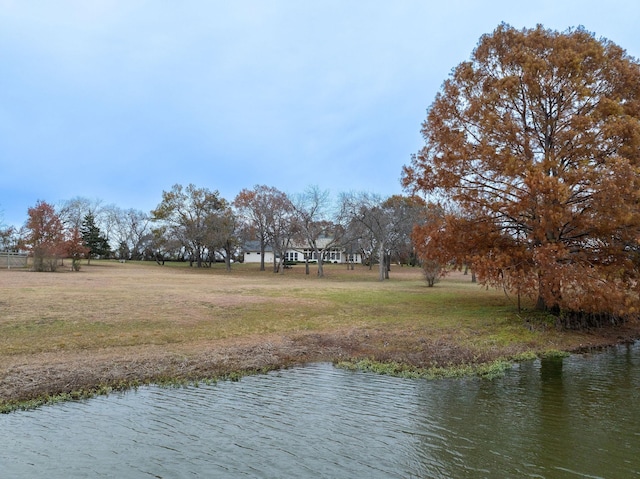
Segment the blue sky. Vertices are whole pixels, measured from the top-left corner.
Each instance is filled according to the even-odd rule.
[[[503,21],[517,28],[543,26],[561,31],[579,25],[624,47],[631,56],[640,57],[640,7],[637,0],[582,1],[544,0],[533,2],[494,1],[358,0],[313,1],[291,0],[187,0],[179,2],[156,0],[0,0],[0,223],[22,226],[29,208],[41,200],[54,204],[78,196],[148,212],[160,202],[162,192],[177,183],[218,190],[229,201],[241,190],[261,183],[294,194],[313,184],[332,191],[369,191],[385,196],[400,193],[401,168],[421,146],[420,125],[441,84],[456,65],[468,59],[482,34],[491,32]]]

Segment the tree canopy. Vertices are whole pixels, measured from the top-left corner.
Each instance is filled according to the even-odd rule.
[[[532,296],[540,310],[561,314],[569,327],[636,316],[639,310],[640,168],[640,65],[620,47],[580,28],[559,32],[542,28],[517,30],[503,23],[491,34],[483,35],[471,58],[454,69],[430,107],[422,129],[425,145],[404,169],[403,182],[408,190],[433,195],[438,194],[448,213],[416,230],[414,237],[425,257],[445,263],[471,263],[481,281]]]
[[[260,244],[260,253],[261,259],[260,270],[265,271],[264,259],[266,246],[271,245],[276,255],[280,255],[281,261],[284,261],[284,254],[293,235],[292,220],[293,205],[285,193],[275,188],[264,185],[257,185],[252,189],[243,189],[236,197],[233,203],[245,223],[244,236],[251,239],[257,239]],[[283,271],[278,264],[274,263],[274,270]]]
[[[163,190],[162,201],[155,210],[151,212],[154,221],[164,222],[171,231],[173,235],[182,245],[188,251],[191,262],[195,262],[198,267],[202,267],[206,252],[212,253],[216,246],[217,234],[217,228],[220,222],[220,216],[226,211],[227,205],[226,201],[220,196],[218,191],[211,191],[206,188],[198,188],[191,183],[185,188],[176,183],[169,192]]]
[[[404,256],[405,261],[411,261],[412,249],[409,238],[414,225],[422,223],[426,215],[427,204],[420,198],[415,196],[407,197],[396,195],[383,199],[377,195],[364,193],[360,194],[344,194],[341,198],[343,214],[348,220],[346,239],[351,238],[367,244],[364,248],[377,256],[379,268],[379,280],[389,279],[389,273],[391,258],[394,253],[399,257]]]

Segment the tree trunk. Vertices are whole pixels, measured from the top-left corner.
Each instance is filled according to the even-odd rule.
[[[385,262],[386,258],[384,247],[384,243],[381,242],[379,246],[379,250],[378,254],[379,260],[379,280],[383,282],[386,278],[386,266]]]
[[[557,315],[560,313],[561,287],[559,279],[550,274],[543,271],[539,271],[538,276],[538,297],[536,303],[536,309],[540,311],[545,311]]]
[[[265,250],[266,248],[264,240],[260,240],[260,257],[261,255],[260,262],[260,271],[265,271]]]
[[[203,262],[203,254],[202,248],[200,245],[196,245],[195,249],[196,253],[196,262],[197,268],[202,268]]]
[[[322,254],[317,251],[316,253],[318,258],[318,267],[317,276],[320,277],[324,277],[323,260]]]
[[[231,271],[231,252],[232,248],[230,243],[228,240],[225,245],[225,259],[226,271],[229,272]]]

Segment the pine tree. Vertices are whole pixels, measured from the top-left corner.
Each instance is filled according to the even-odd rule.
[[[88,263],[90,263],[91,258],[106,257],[110,255],[110,248],[108,240],[101,232],[99,227],[95,223],[95,216],[89,212],[84,218],[81,230],[82,237],[85,245],[90,251],[87,253]]]

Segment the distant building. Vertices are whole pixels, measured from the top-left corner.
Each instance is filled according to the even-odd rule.
[[[362,263],[362,254],[355,252],[347,252],[344,247],[338,245],[323,252],[323,262],[328,263]],[[316,252],[306,244],[294,244],[285,252],[285,261],[290,262],[304,262],[308,259],[309,262],[317,262],[318,258]],[[243,259],[245,263],[260,263],[261,259],[260,245],[259,241],[249,241],[244,244],[243,249]],[[264,262],[269,263],[274,261],[274,253],[272,247],[267,245],[264,254]],[[317,241],[321,247],[325,246],[332,240],[329,238],[321,238]]]

